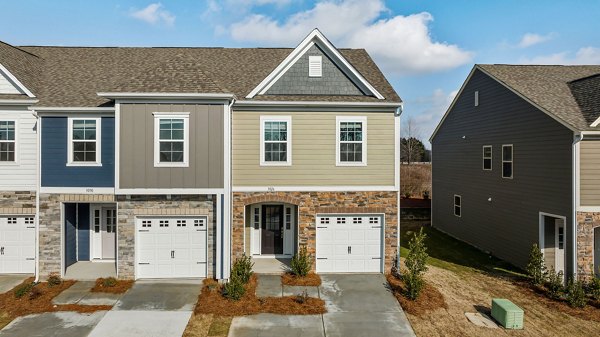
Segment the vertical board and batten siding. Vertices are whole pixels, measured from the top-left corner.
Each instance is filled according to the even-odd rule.
[[[494,255],[521,267],[526,265],[532,244],[539,242],[539,211],[567,217],[567,250],[571,253],[572,231],[572,150],[573,132],[480,71],[476,70],[432,141],[432,185],[432,220],[433,226]],[[502,144],[513,144],[513,179],[502,179]],[[493,169],[489,171],[482,170],[482,149],[483,145],[493,145]],[[462,214],[460,218],[453,215],[453,198],[455,194],[462,196]],[[474,91],[479,91],[479,107],[474,106]],[[572,256],[567,256],[567,261],[572,261]]]
[[[600,139],[586,140],[584,135],[584,139],[580,143],[580,206],[600,206]]]
[[[24,190],[35,190],[37,186],[37,121],[30,111],[20,108],[0,107],[0,120],[12,120],[16,121],[16,149],[17,163],[0,163],[0,190],[10,191],[15,189]]]
[[[119,188],[223,188],[224,180],[224,124],[223,105],[191,104],[120,104],[120,147]],[[154,167],[154,112],[189,112],[189,167]]]
[[[114,187],[114,173],[115,169],[114,162],[115,119],[112,117],[101,117],[101,166],[67,166],[68,158],[68,117],[42,117],[41,164],[41,187]]]
[[[393,112],[354,112],[350,113],[338,112],[240,112],[233,113],[232,130],[232,156],[233,186],[341,186],[394,186],[394,153],[394,128],[395,118]],[[291,116],[291,143],[292,161],[291,166],[260,166],[260,116]],[[367,166],[336,166],[336,116],[367,116]]]

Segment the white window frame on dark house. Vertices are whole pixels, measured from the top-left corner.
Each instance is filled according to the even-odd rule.
[[[483,158],[483,170],[487,170],[491,171],[492,170],[493,150],[491,145],[484,145],[482,154]],[[486,149],[489,149],[489,153],[486,153]]]
[[[457,217],[461,217],[462,215],[462,198],[460,195],[456,195],[456,193],[453,197],[453,205],[454,203],[453,211],[455,216]]]
[[[309,56],[309,77],[322,77],[322,56]]]
[[[336,166],[367,166],[367,116],[336,116]],[[341,127],[342,123],[361,123],[361,140],[341,140]],[[347,161],[349,160],[342,161],[341,151],[344,144],[361,144],[361,161]]]
[[[292,121],[291,116],[260,116],[260,166],[292,166],[292,134],[291,130],[292,126]],[[286,140],[278,139],[265,139],[266,123],[285,123],[286,130],[285,135]],[[267,144],[277,144],[281,145],[285,144],[285,160],[274,160],[271,153],[270,159],[266,152],[267,150]]]
[[[101,117],[68,117],[68,159],[67,166],[102,166],[101,159]],[[73,135],[75,130],[73,123],[82,121],[95,121],[94,139],[75,139]],[[95,160],[92,161],[76,160],[74,153],[75,151],[75,143],[95,143]],[[88,130],[84,125],[84,138],[85,134]],[[92,151],[78,151],[76,152],[90,152]]]
[[[189,112],[175,112],[171,113],[161,112],[154,112],[154,167],[189,167]],[[183,155],[182,161],[172,162],[174,161],[161,161],[161,143],[177,143],[182,143]],[[161,138],[160,126],[161,120],[182,120],[183,124],[183,132],[182,139],[177,138],[173,140],[173,131],[179,131],[171,129],[170,137]],[[166,151],[172,153],[173,149],[171,144],[171,151]]]
[[[514,173],[514,164],[513,166],[514,158],[514,152],[513,145],[511,144],[504,144],[506,145],[502,145],[502,154],[501,152],[502,158],[502,178],[507,179],[513,179]],[[505,148],[510,148],[510,159],[507,159],[505,155]],[[510,175],[511,176],[505,175],[505,166],[509,166],[510,168]]]
[[[18,159],[17,142],[18,135],[17,134],[17,121],[13,119],[0,119],[0,165],[12,164],[16,164]],[[9,160],[9,154],[12,152],[13,156],[12,160]],[[10,135],[11,132],[10,125],[12,122],[12,138]],[[12,151],[8,149],[12,143]]]

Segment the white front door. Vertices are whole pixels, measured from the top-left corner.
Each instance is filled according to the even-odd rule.
[[[136,252],[137,278],[195,278],[206,277],[207,273],[207,217],[159,217],[147,218],[136,219]]]
[[[91,217],[92,215],[92,248],[91,246],[92,254],[92,259],[99,260],[105,259],[110,260],[115,259],[116,255],[116,234],[117,216],[115,208],[95,207],[97,208],[92,208]]]
[[[292,256],[294,253],[294,227],[296,215],[294,213],[295,208],[291,205],[258,204],[251,206],[251,228],[250,232],[251,238],[251,254],[256,257],[261,256]],[[280,242],[266,244],[263,240],[267,237],[266,232],[269,225],[272,221],[263,217],[267,216],[264,213],[269,206],[276,207],[282,207],[282,215],[281,227],[279,237],[277,238]],[[277,224],[280,221],[279,216],[276,216]],[[262,249],[267,246],[268,249]],[[282,250],[280,252],[278,248]]]
[[[563,219],[556,219],[555,222],[555,268],[556,272],[562,271],[563,275],[565,275],[565,228]]]
[[[375,215],[345,214],[347,215],[323,215],[317,216],[316,231],[316,271],[321,273],[330,272],[336,273],[355,272],[382,272],[382,241],[383,217]]]
[[[35,220],[33,216],[0,216],[0,274],[21,273],[34,273],[35,269]]]

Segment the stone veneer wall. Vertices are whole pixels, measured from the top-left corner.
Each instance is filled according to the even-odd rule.
[[[579,278],[582,279],[589,280],[593,274],[594,254],[594,229],[600,226],[600,212],[577,212],[577,269]]]
[[[61,229],[62,225],[61,218],[61,202],[74,203],[78,202],[85,203],[93,203],[114,202],[114,196],[112,195],[49,194],[41,193],[40,197],[39,222],[39,235],[40,233],[39,245],[40,275],[44,277],[53,272],[61,273],[61,255],[62,250],[61,243]]]
[[[398,217],[397,192],[268,192],[234,192],[233,197],[232,250],[232,261],[242,256],[244,252],[244,209],[246,205],[262,202],[279,202],[297,205],[299,209],[299,216],[298,223],[299,227],[298,240],[300,245],[305,245],[309,253],[314,256],[316,248],[316,214],[325,213],[385,213],[385,233],[384,237],[385,243],[385,270],[388,271],[391,267],[397,253],[398,223]],[[313,260],[313,271],[315,266]]]
[[[128,198],[124,196],[117,196],[118,206],[118,224],[117,228],[118,236],[118,272],[119,278],[129,279],[134,278],[135,269],[135,220],[136,216],[157,215],[155,216],[196,215],[208,216],[207,231],[207,236],[208,244],[207,249],[208,277],[214,276],[215,264],[214,256],[216,244],[216,218],[214,215],[216,211],[216,203],[213,201],[215,196],[197,195],[172,195],[170,199],[163,195],[133,195]]]
[[[12,215],[27,214],[36,214],[36,191],[2,191],[0,194],[0,214]]]

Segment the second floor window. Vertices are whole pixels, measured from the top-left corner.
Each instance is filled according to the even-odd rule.
[[[483,170],[492,170],[492,146],[483,146]]]
[[[361,166],[366,165],[367,161],[366,130],[366,117],[337,117],[337,162],[336,160],[338,166]]]
[[[512,179],[513,177],[513,146],[511,145],[503,145],[502,148],[502,178],[507,178]]]
[[[189,119],[189,115],[172,115],[155,113],[155,167],[188,167],[189,131],[188,123]]]
[[[0,162],[15,162],[15,147],[16,143],[15,136],[15,121],[0,121]]]
[[[69,118],[69,152],[68,165],[100,165],[100,130],[101,118]]]
[[[454,195],[454,215],[458,217],[461,217],[462,215],[462,197],[459,195]]]
[[[274,165],[284,166],[291,165],[291,117],[287,116],[281,117],[261,116],[261,165],[265,166]]]

